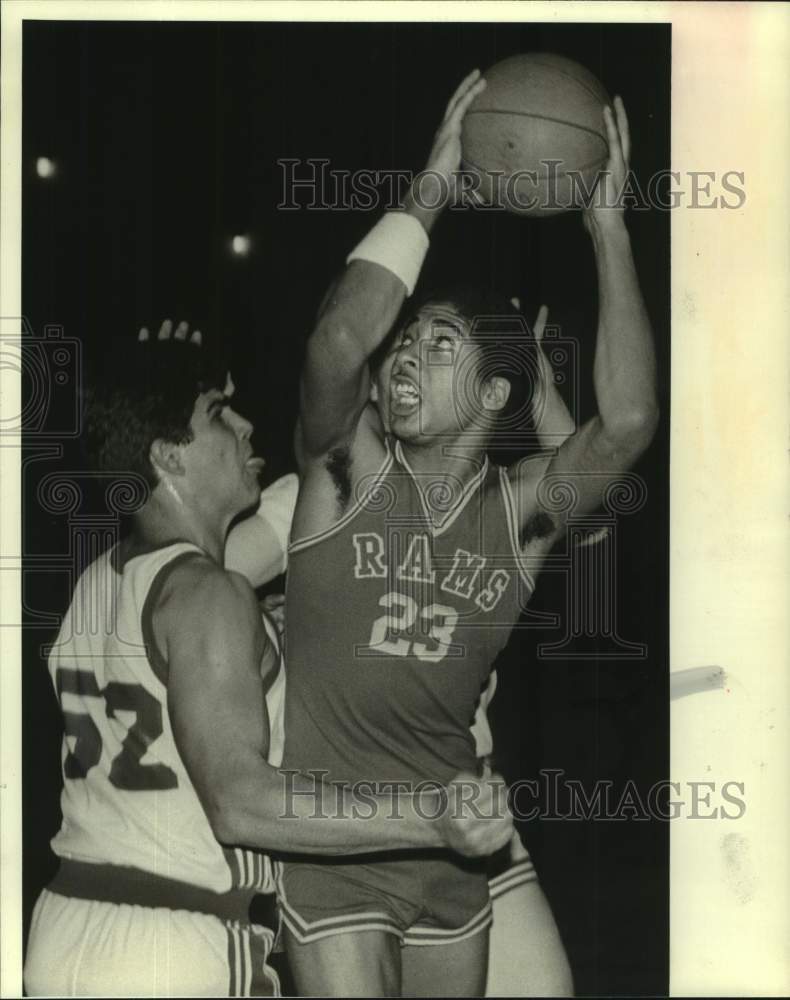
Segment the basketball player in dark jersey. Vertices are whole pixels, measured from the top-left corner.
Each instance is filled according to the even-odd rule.
[[[488,859],[487,868],[492,915],[486,996],[573,996],[573,985],[570,967],[554,917],[531,860],[517,833],[510,843]],[[225,548],[225,568],[243,574],[257,588],[287,570],[287,548],[298,490],[298,477],[290,473],[263,490],[257,511],[232,527]],[[552,365],[540,342],[548,317],[547,307],[541,306],[532,330],[537,347],[538,384],[531,401],[536,448],[550,449],[562,443],[577,427],[556,387]],[[498,684],[495,670],[480,698],[471,729],[474,738],[476,755],[487,768],[494,744],[486,712]],[[270,725],[270,763],[281,762],[281,733],[279,724],[284,710],[285,670],[266,694]],[[284,594],[269,594],[261,601],[265,623],[274,620],[281,635],[285,621]],[[371,408],[367,414],[376,421],[388,415]],[[520,311],[519,299],[511,299],[510,304]],[[374,381],[373,402],[378,397]]]
[[[477,321],[481,312],[514,318],[492,298],[464,290],[428,300],[407,313],[378,372],[378,406],[387,412],[388,435],[364,415],[371,390],[370,359],[386,340],[418,276],[430,232],[447,200],[460,159],[460,130],[465,109],[484,85],[475,71],[454,94],[436,137],[420,195],[407,197],[403,212],[388,214],[349,257],[347,268],[323,308],[310,342],[303,376],[300,432],[303,478],[293,526],[287,597],[288,686],[284,766],[318,770],[345,787],[392,785],[414,790],[476,767],[469,725],[480,689],[534,585],[542,560],[565,527],[564,514],[544,505],[540,485],[546,474],[566,480],[576,495],[575,513],[594,510],[610,482],[635,461],[653,438],[657,416],[652,338],[619,201],[630,153],[623,102],[602,110],[611,154],[596,203],[584,211],[584,223],[593,241],[599,284],[599,319],[593,377],[599,411],[549,458],[498,469],[486,457],[487,446],[517,384],[497,366],[496,342]],[[338,864],[299,860],[285,866],[281,888],[288,952],[299,992],[308,995],[477,995],[484,990],[490,910],[485,871],[437,851],[424,857],[387,855]]]

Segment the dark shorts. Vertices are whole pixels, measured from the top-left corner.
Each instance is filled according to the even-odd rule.
[[[490,896],[492,902],[521,885],[532,882],[537,882],[537,874],[528,852],[523,846],[517,834],[514,834],[512,841],[487,859],[486,866]]]
[[[485,861],[467,860],[447,852],[411,853],[398,856],[358,856],[352,859],[321,861],[314,859],[285,863],[279,885],[279,892],[283,921],[298,942],[303,944],[342,933],[376,930],[396,935],[404,945],[448,944],[465,939],[487,928],[491,922],[491,909]]]

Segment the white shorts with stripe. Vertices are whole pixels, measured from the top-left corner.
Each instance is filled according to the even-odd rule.
[[[24,972],[27,995],[168,997],[173,996],[281,996],[279,978],[267,962],[274,943],[274,932],[268,928],[184,910],[171,910],[72,898],[44,890],[34,910]]]

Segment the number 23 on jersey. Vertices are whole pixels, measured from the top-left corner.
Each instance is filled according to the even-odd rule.
[[[453,632],[458,622],[458,613],[450,606],[438,602],[421,607],[412,597],[394,591],[382,595],[378,603],[386,612],[373,621],[369,642],[358,651],[363,655],[373,653],[403,657],[414,656],[425,662],[436,663],[448,656],[459,656],[462,651],[460,646],[452,643]],[[421,633],[418,638],[403,634],[414,630],[418,625]]]

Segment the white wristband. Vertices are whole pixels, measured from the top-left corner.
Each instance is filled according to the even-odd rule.
[[[395,274],[405,285],[408,296],[413,293],[429,243],[428,237],[421,223],[412,216],[404,212],[389,212],[382,218],[347,257],[346,263],[359,259],[378,264]]]

